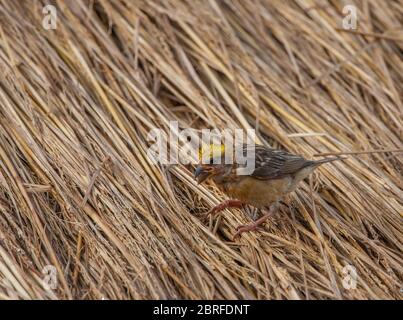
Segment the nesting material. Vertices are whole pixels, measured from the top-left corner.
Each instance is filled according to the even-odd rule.
[[[251,210],[226,209],[220,217],[206,223],[199,216],[225,198],[213,185],[197,186],[190,165],[154,165],[147,156],[147,132],[156,127],[168,133],[169,121],[178,120],[180,128],[227,128],[256,129],[258,141],[312,158],[317,153],[402,148],[403,64],[402,1],[356,1],[358,12],[358,32],[342,30],[343,1],[196,1],[192,0],[130,1],[53,1],[57,11],[56,29],[44,29],[42,9],[49,1],[9,1],[0,3],[0,299],[180,299],[401,299],[402,273],[402,153],[351,154],[348,159],[323,166],[290,197],[277,215],[259,232],[243,235],[239,241],[231,242],[236,226],[250,222]],[[356,286],[350,282],[352,270],[358,275]]]

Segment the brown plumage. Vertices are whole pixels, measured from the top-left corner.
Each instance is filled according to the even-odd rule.
[[[201,164],[196,168],[195,175],[199,183],[207,179],[212,179],[221,190],[228,195],[231,199],[223,202],[209,211],[207,214],[215,214],[228,207],[241,207],[244,203],[259,208],[270,208],[270,211],[274,210],[285,195],[295,190],[299,182],[305,178],[315,169],[322,164],[344,158],[335,157],[318,160],[308,160],[301,156],[280,150],[276,150],[260,145],[242,145],[244,155],[254,147],[254,156],[255,166],[253,172],[247,175],[238,175],[237,170],[245,168],[246,164],[233,163],[229,164],[224,163],[224,154],[221,154],[219,164],[212,157],[209,164]],[[250,225],[239,227],[235,237],[240,236],[243,232],[255,230],[257,226],[263,223],[269,217],[270,212]]]

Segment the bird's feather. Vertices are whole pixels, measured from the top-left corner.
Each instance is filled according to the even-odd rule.
[[[292,154],[285,151],[272,149],[261,145],[255,145],[255,169],[251,176],[257,179],[267,180],[274,179],[279,179],[291,175],[308,166],[314,165],[315,161],[307,160],[299,155]],[[245,153],[249,151],[250,153],[253,146],[249,145],[244,145],[244,149]]]

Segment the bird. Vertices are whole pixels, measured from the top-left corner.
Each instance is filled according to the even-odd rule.
[[[199,162],[195,169],[194,176],[199,185],[207,180],[212,180],[222,192],[230,197],[211,209],[204,215],[213,216],[227,208],[241,208],[245,205],[250,205],[256,208],[265,210],[266,213],[252,223],[238,226],[233,239],[240,237],[243,233],[257,230],[277,209],[285,196],[295,190],[300,182],[307,177],[322,164],[344,159],[344,157],[337,156],[318,160],[307,160],[303,156],[282,150],[273,149],[261,144],[244,144],[237,146],[244,156],[253,150],[254,170],[248,174],[239,174],[239,170],[246,168],[247,163],[241,163],[236,159],[225,164],[225,144],[217,145],[210,144],[207,149],[202,147],[199,151],[199,158],[207,159]],[[209,150],[207,157],[205,149]]]

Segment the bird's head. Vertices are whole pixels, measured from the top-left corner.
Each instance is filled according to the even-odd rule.
[[[232,164],[225,164],[225,145],[223,144],[219,145],[211,144],[210,145],[206,145],[199,149],[199,163],[195,170],[194,176],[198,183],[199,184],[207,179],[212,178],[219,176],[223,177],[224,176],[229,173],[232,167]]]

